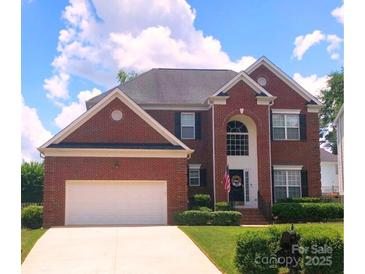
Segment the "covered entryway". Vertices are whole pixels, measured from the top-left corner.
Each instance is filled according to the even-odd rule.
[[[94,180],[71,180],[67,180],[66,185],[65,208],[65,225],[116,225],[145,224],[167,224],[167,196],[166,181],[158,181],[112,180],[106,181]]]

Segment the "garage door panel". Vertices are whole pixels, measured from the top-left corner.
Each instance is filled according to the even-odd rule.
[[[93,181],[89,182],[85,181],[66,181],[66,225],[108,224],[167,224],[167,211],[166,182],[158,181]]]

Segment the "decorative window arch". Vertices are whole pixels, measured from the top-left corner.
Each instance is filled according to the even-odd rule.
[[[227,123],[227,130],[226,128],[227,135],[227,155],[236,156],[248,156],[249,154],[249,147],[248,132],[247,128],[242,122],[234,120]]]

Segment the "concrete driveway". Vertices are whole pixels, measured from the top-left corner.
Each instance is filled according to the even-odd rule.
[[[190,239],[180,230],[176,227],[170,226],[143,226],[135,227],[130,226],[126,227],[73,227],[51,228],[40,238],[22,265],[22,274],[53,274],[57,273],[64,274],[102,274],[122,273],[127,274],[152,274],[207,273],[212,274],[220,272]]]

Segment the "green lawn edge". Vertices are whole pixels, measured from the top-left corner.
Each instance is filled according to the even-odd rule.
[[[25,259],[35,244],[38,240],[47,230],[47,229],[40,228],[38,229],[21,229],[21,263],[23,263]]]

